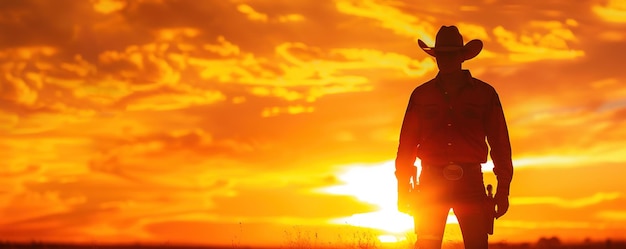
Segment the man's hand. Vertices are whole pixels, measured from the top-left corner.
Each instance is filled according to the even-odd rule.
[[[497,192],[494,198],[495,203],[496,207],[496,212],[495,217],[496,219],[502,216],[508,211],[509,205],[508,194],[506,193]]]
[[[396,165],[396,170],[395,174],[397,181],[397,185],[398,201],[397,203],[398,207],[398,211],[403,212],[401,213],[411,214],[412,198],[412,191],[411,193],[413,187],[411,183],[411,178],[415,177],[417,172],[417,168],[413,165],[407,166]]]
[[[398,207],[398,211],[403,212],[401,213],[411,214],[411,186],[409,180],[405,181],[402,181],[400,177],[398,180],[398,201],[397,203]]]

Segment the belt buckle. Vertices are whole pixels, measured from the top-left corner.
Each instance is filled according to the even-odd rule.
[[[450,164],[446,166],[445,166],[443,170],[443,175],[445,179],[454,181],[458,180],[462,178],[464,173],[463,169],[460,165],[456,164]]]

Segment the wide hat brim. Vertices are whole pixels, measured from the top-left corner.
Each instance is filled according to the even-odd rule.
[[[457,51],[462,51],[464,60],[468,60],[473,58],[477,56],[481,51],[483,47],[483,44],[481,40],[475,39],[468,42],[463,46],[448,46],[430,47],[424,43],[421,39],[418,39],[418,44],[423,51],[432,56],[436,58],[436,51],[448,52]]]

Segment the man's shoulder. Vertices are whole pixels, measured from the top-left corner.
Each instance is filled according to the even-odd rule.
[[[436,82],[436,78],[434,78],[424,82],[416,87],[413,92],[414,94],[425,91],[430,91],[434,89],[437,89],[435,84]]]
[[[475,86],[486,91],[491,91],[495,92],[496,91],[494,87],[490,84],[480,79],[473,77],[471,77],[472,83]]]

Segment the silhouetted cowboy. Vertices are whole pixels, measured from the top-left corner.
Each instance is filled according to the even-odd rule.
[[[398,207],[400,211],[414,214],[417,237],[416,248],[441,248],[442,239],[449,210],[452,208],[459,222],[464,242],[465,248],[480,249],[488,247],[488,226],[494,215],[494,210],[489,211],[481,169],[481,164],[487,161],[489,150],[498,182],[494,199],[496,207],[495,218],[505,215],[509,205],[508,198],[513,171],[510,142],[506,123],[498,94],[492,86],[471,76],[470,72],[461,68],[462,63],[477,56],[482,49],[483,43],[479,40],[472,40],[465,44],[456,26],[442,26],[437,34],[434,48],[427,46],[422,40],[418,40],[419,46],[428,54],[435,57],[439,70],[435,78],[415,88],[411,95],[402,125],[396,162],[396,175],[398,182]],[[415,203],[412,192],[416,191],[410,183],[412,177],[415,182],[416,172],[415,161],[417,156],[420,160],[422,169],[419,179],[419,203]]]

